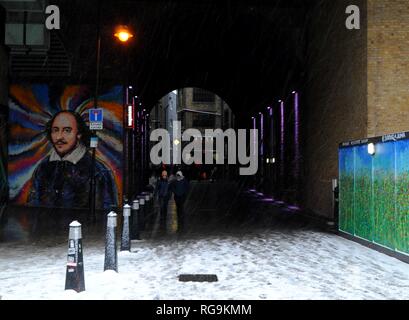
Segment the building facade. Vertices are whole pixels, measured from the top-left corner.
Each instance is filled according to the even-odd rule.
[[[200,88],[183,88],[178,91],[178,119],[181,123],[182,131],[191,128],[198,129],[201,133],[201,137],[208,138],[205,133],[206,129],[220,129],[225,130],[230,128],[234,128],[234,116],[229,106],[217,95],[207,90]],[[196,164],[198,170],[191,170],[191,175],[192,179],[199,179],[218,178],[225,177],[225,173],[229,170],[227,165]],[[202,160],[212,154],[214,164],[220,155],[215,151],[215,145],[209,149],[204,142],[202,146],[203,150]],[[225,140],[224,164],[227,164],[227,140]]]
[[[213,93],[204,89],[198,88],[186,88],[178,90],[178,120],[182,122],[182,129],[194,128],[200,130],[203,136],[205,129],[213,129],[218,128],[225,129],[233,127],[234,120],[234,116],[230,108],[220,97]]]

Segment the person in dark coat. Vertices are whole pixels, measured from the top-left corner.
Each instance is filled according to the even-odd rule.
[[[46,134],[53,147],[50,155],[43,159],[34,171],[32,178],[32,185],[29,196],[28,203],[33,206],[38,206],[66,208],[88,208],[90,203],[91,178],[93,163],[92,157],[87,148],[91,134],[84,121],[78,113],[64,110],[55,114],[53,118],[47,123]],[[113,175],[110,169],[97,159],[95,159],[96,205],[97,209],[110,209],[118,204],[118,194]]]
[[[160,210],[160,228],[162,231],[166,231],[167,211],[168,203],[170,196],[170,191],[167,172],[166,170],[162,171],[161,176],[157,182],[156,185],[154,195],[155,193],[155,198],[158,198]]]
[[[189,191],[189,183],[180,170],[176,174],[176,180],[171,183],[170,187],[171,191],[174,195],[174,199],[176,204],[177,209],[178,227],[178,232],[181,233],[184,231],[184,224],[185,220],[184,213],[184,205],[187,195]]]

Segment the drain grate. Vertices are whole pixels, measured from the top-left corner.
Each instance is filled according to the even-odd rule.
[[[179,275],[179,281],[184,282],[217,282],[218,280],[217,275],[211,274],[181,274],[183,275]]]

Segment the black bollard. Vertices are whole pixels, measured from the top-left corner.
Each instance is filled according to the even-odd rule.
[[[68,253],[67,260],[66,279],[65,286],[65,290],[75,290],[76,292],[80,292],[85,291],[84,272],[83,257],[82,242],[82,238],[81,225],[78,221],[74,221],[70,224],[69,235]]]
[[[117,219],[117,214],[114,212],[109,212],[107,220],[106,241],[105,248],[105,252],[104,271],[109,270],[113,270],[118,272],[117,257],[116,233]]]
[[[132,216],[131,222],[132,220],[131,227],[131,239],[134,240],[140,240],[140,234],[139,215],[139,202],[138,200],[134,200],[132,204]]]
[[[145,210],[146,210],[145,205],[145,197],[146,196],[143,195],[139,196],[139,214],[138,216],[139,220],[138,224],[139,223],[140,230],[145,230],[145,219],[146,215]]]
[[[123,208],[123,224],[121,240],[121,246],[120,251],[130,251],[131,249],[130,234],[130,229],[129,218],[131,214],[131,208],[132,207],[127,204],[125,204]]]

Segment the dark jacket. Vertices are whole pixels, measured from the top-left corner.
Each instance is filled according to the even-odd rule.
[[[170,195],[169,184],[168,180],[165,180],[161,178],[159,179],[158,180],[156,184],[155,192],[155,196],[156,195],[161,198],[169,199]]]
[[[180,180],[173,180],[170,186],[171,192],[173,192],[175,196],[181,198],[186,196],[189,190],[189,183],[186,178],[184,178]]]
[[[49,161],[50,157],[46,157],[38,166],[35,170],[32,180],[32,188],[29,197],[29,204],[35,206],[57,207],[68,208],[89,208],[90,187],[92,162],[92,157],[88,152],[75,164],[68,161]],[[109,209],[113,206],[118,206],[118,193],[112,173],[104,164],[96,159],[95,164],[96,198],[96,209]]]

